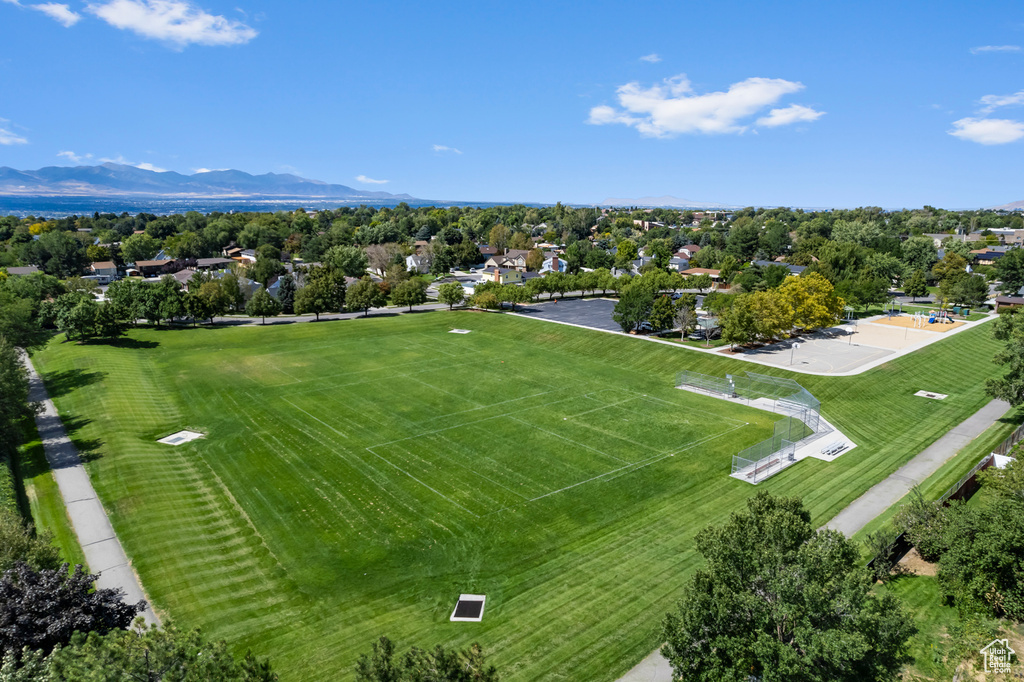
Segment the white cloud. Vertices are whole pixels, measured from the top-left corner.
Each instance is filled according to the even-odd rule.
[[[434,152],[442,153],[443,152],[450,152],[459,155],[463,154],[463,152],[456,148],[438,144],[434,144],[432,148]]]
[[[193,43],[203,45],[232,45],[248,43],[259,34],[256,30],[241,22],[227,19],[223,16],[210,14],[189,2],[182,0],[108,0],[87,5],[87,10],[116,28],[129,30],[144,37],[169,42],[181,47]]]
[[[987,114],[1002,106],[1011,106],[1024,104],[1024,89],[1011,95],[1002,96],[998,95],[987,95],[982,97],[978,102],[984,106],[980,111]]]
[[[0,0],[1,1],[6,2],[10,4],[12,4],[16,6],[21,6],[19,0]]]
[[[977,54],[993,52],[1020,52],[1022,48],[1016,45],[990,45],[984,46],[975,47],[970,49],[971,54]]]
[[[974,118],[968,117],[953,122],[954,129],[947,132],[950,134],[961,139],[985,145],[996,145],[1009,143],[1024,138],[1024,123],[1017,121],[1005,119],[996,119]]]
[[[66,27],[70,27],[77,23],[82,18],[81,15],[71,10],[68,5],[54,2],[38,4],[28,6],[34,9],[43,12]]]
[[[28,142],[27,138],[15,133],[5,126],[11,122],[8,119],[0,118],[0,145],[6,145],[27,144]]]
[[[619,123],[635,127],[643,135],[653,137],[669,137],[684,133],[719,134],[744,132],[747,128],[741,121],[754,115],[760,110],[775,103],[783,96],[803,90],[803,84],[787,80],[755,77],[731,85],[727,91],[696,94],[685,74],[664,80],[662,84],[645,88],[635,81],[617,88],[617,97],[621,110],[603,104],[592,108],[587,122],[594,125]]]
[[[103,157],[99,159],[101,163],[110,163],[135,167],[143,170],[147,170],[157,172],[168,172],[166,169],[156,166],[148,162],[134,162],[126,159],[121,155],[119,155],[115,158]]]
[[[767,116],[759,118],[756,122],[757,125],[765,127],[776,127],[801,122],[809,122],[814,121],[821,117],[825,112],[815,110],[809,107],[801,105],[794,104],[787,107],[772,109]]]
[[[653,63],[657,63],[661,61],[661,57],[656,53],[652,53],[638,58],[642,61]]]
[[[359,175],[355,178],[359,183],[370,184],[385,184],[389,182],[389,180],[385,180],[373,179],[368,177],[364,175]]]
[[[192,171],[196,174],[209,173],[209,172],[222,171],[231,170],[226,168],[213,169],[203,168],[199,168]]]
[[[78,164],[85,160],[92,158],[92,154],[88,154],[80,155],[76,154],[72,151],[59,151],[56,156],[65,158],[71,162]]]

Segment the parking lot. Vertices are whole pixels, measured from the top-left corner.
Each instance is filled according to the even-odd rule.
[[[598,298],[586,299],[573,298],[539,303],[520,307],[518,313],[525,315],[553,321],[569,323],[601,330],[621,332],[621,327],[611,318],[616,302],[611,300]]]

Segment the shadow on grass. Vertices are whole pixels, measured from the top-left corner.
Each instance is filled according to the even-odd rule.
[[[80,369],[74,369],[47,373],[43,378],[44,384],[51,399],[65,395],[77,389],[100,381],[106,376],[106,372],[94,371],[87,371]]]
[[[159,346],[159,342],[148,340],[144,340],[127,337],[123,337],[115,339],[103,341],[95,340],[89,342],[89,345],[106,345],[117,348],[134,349],[151,349]]]

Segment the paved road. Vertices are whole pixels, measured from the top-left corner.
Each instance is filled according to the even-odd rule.
[[[874,486],[833,518],[825,527],[841,531],[849,538],[863,528],[874,518],[904,497],[912,487],[921,483],[938,470],[964,447],[991,426],[1010,409],[1010,404],[1000,400],[993,400],[967,419],[944,435],[887,478]]]
[[[1010,404],[1000,400],[993,400],[935,442],[894,473],[870,489],[831,520],[825,527],[838,530],[850,537],[908,493],[913,486],[921,483],[973,440],[991,426],[1010,409]],[[656,649],[617,682],[672,682],[672,670],[667,660]]]
[[[96,584],[98,588],[121,588],[126,602],[135,603],[146,598],[141,586],[97,496],[75,446],[70,440],[43,383],[26,355],[23,359],[30,377],[30,400],[41,403],[44,409],[36,417],[36,423],[46,456],[64,501],[67,511],[91,572],[98,574]],[[148,603],[142,614],[147,623],[159,624],[159,620]]]

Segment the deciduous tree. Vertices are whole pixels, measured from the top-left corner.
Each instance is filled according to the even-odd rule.
[[[277,316],[281,311],[281,304],[269,294],[265,288],[259,288],[253,295],[246,307],[247,314],[251,317],[261,317],[261,324],[265,324],[265,318],[268,316]]]
[[[859,682],[896,679],[907,657],[907,642],[916,630],[910,615],[893,595],[875,596],[871,579],[861,565],[858,551],[841,533],[831,530],[814,531],[809,514],[797,498],[776,498],[762,492],[747,500],[747,512],[734,514],[723,526],[706,528],[696,536],[696,547],[706,562],[685,585],[682,598],[663,623],[664,653],[678,679],[715,681],[758,679],[797,682]]]
[[[439,302],[449,305],[450,310],[456,305],[461,305],[465,298],[465,288],[458,282],[448,282],[441,284],[438,288],[438,298]]]

